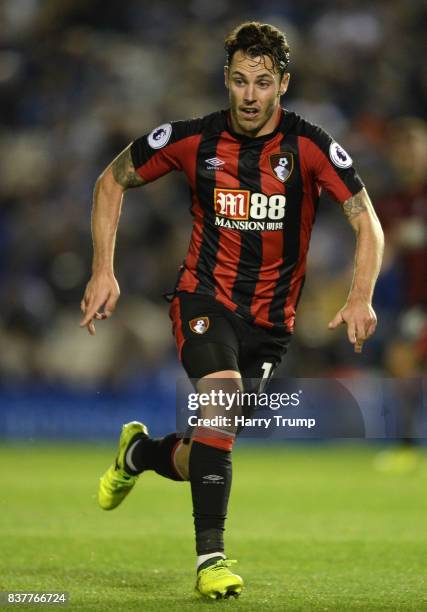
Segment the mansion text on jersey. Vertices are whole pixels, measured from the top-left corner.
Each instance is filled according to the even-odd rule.
[[[283,222],[261,221],[254,221],[234,220],[216,216],[215,220],[215,225],[221,227],[228,229],[248,230],[257,231],[272,231],[283,230]]]

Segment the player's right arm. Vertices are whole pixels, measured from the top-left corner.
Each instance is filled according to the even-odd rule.
[[[128,188],[134,188],[155,180],[174,170],[186,170],[184,161],[188,159],[191,169],[195,160],[198,140],[196,136],[202,133],[203,119],[194,119],[163,124],[142,137],[138,138],[119,154],[100,176],[95,184],[92,213],[93,261],[92,276],[86,288],[81,305],[83,316],[80,325],[87,328],[91,335],[95,334],[94,321],[108,318],[112,313],[119,297],[119,287],[114,274],[113,261],[116,235],[124,193]]]
[[[91,335],[95,334],[94,320],[101,320],[109,317],[113,312],[120,294],[119,286],[114,274],[114,255],[116,235],[119,221],[124,192],[128,189],[140,186],[145,182],[135,169],[131,155],[131,144],[118,155],[97,179],[94,190],[92,213],[92,228],[93,252],[92,275],[87,285],[81,304],[83,316],[79,326],[86,327]]]

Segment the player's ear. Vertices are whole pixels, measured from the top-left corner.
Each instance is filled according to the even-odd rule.
[[[279,92],[279,96],[282,96],[287,91],[290,79],[290,75],[289,73],[285,73],[282,78],[280,83]]]
[[[229,68],[226,64],[226,66],[224,66],[224,80],[226,89],[230,88],[229,87],[228,83],[229,73]]]

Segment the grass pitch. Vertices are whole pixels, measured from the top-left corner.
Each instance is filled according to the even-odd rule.
[[[0,504],[0,590],[68,591],[72,600],[68,609],[125,612],[133,610],[164,612],[221,609],[241,611],[334,611],[427,610],[427,460],[423,461],[418,471],[407,476],[381,475],[372,470],[373,449],[361,446],[237,447],[234,454],[234,479],[226,537],[228,557],[240,560],[235,570],[245,578],[246,588],[239,600],[204,602],[194,598],[194,556],[189,484],[167,481],[152,473],[144,474],[127,500],[117,509],[108,513],[97,508],[95,497],[98,477],[109,466],[116,448],[80,446],[27,446],[20,447],[0,446],[1,485]]]

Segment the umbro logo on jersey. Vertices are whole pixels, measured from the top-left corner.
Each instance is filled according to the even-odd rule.
[[[225,162],[219,158],[218,157],[214,157],[212,158],[206,159],[205,161],[207,165],[207,169],[222,169],[222,166],[224,166]]]
[[[279,180],[284,183],[288,180],[292,173],[294,165],[293,154],[289,152],[284,152],[282,153],[270,155],[270,164],[271,168],[274,173],[275,177]]]
[[[205,316],[201,316],[193,319],[189,321],[189,325],[191,330],[195,333],[201,335],[205,333],[209,328],[209,324],[210,324],[209,318]]]

